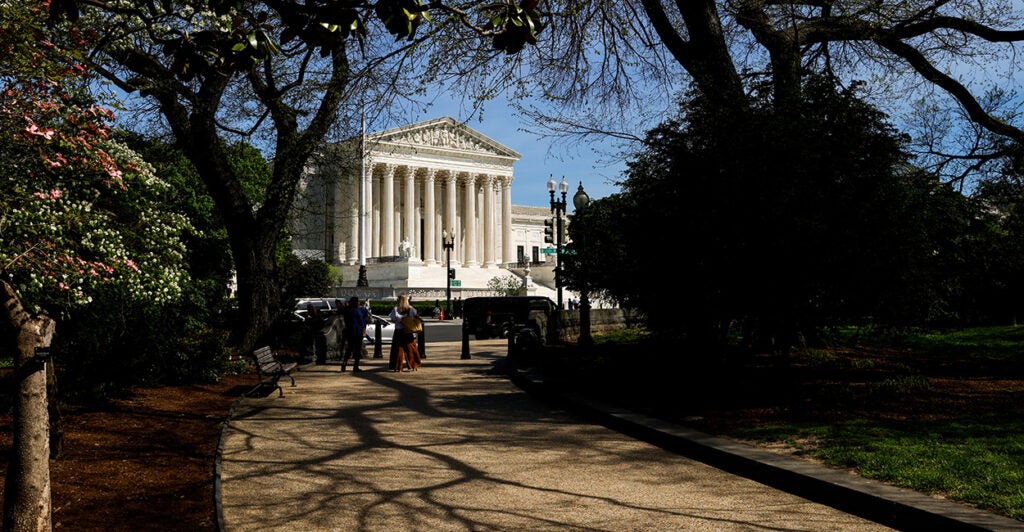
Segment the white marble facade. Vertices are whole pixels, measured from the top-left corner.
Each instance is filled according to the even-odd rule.
[[[520,219],[514,221],[511,188],[514,180],[513,166],[520,154],[451,118],[445,117],[365,135],[365,156],[360,160],[358,138],[332,146],[316,160],[300,187],[292,229],[294,247],[350,272],[345,266],[403,263],[444,271],[445,253],[441,238],[444,233],[454,234],[454,246],[451,256],[452,268],[485,270],[523,261],[546,260],[536,254],[543,242],[543,209],[531,207],[514,209]],[[416,277],[415,273],[404,273],[406,281]],[[346,272],[346,286],[355,279]],[[402,285],[401,279],[388,279],[393,284]]]

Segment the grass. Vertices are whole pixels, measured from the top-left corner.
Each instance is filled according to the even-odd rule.
[[[737,430],[733,436],[761,442],[783,442],[795,449],[797,454],[816,458],[832,466],[854,469],[862,476],[929,494],[936,494],[975,505],[1018,520],[1024,520],[1024,421],[994,415],[983,418],[931,421],[887,422],[859,419],[833,424],[781,424]]]
[[[1024,521],[1024,419],[993,412],[987,415],[946,419],[910,419],[899,421],[861,417],[840,421],[787,423],[736,429],[732,436],[765,443],[786,443],[802,455],[813,457],[833,466],[853,469],[863,476],[925,493],[941,495]],[[904,352],[913,352],[936,367],[953,367],[972,372],[980,365],[997,361],[1001,364],[993,378],[1019,378],[1024,356],[1024,325],[943,331],[909,331],[897,337],[862,337],[858,339],[861,349],[897,347]],[[869,391],[899,397],[910,397],[930,389],[929,380],[921,374],[891,376],[869,384]],[[852,368],[874,367],[875,361],[853,362]]]
[[[1024,344],[1024,325],[980,327],[941,331],[917,330],[891,332],[868,332],[852,327],[844,328],[837,331],[840,339],[846,342],[864,342],[874,344],[885,344],[891,347],[921,351],[940,357],[954,357],[1010,359],[1022,356],[1021,349]]]
[[[1023,393],[1017,383],[1024,380],[1024,325],[939,331],[918,330],[880,333],[850,328],[839,331],[837,348],[808,350],[792,356],[790,363],[781,365],[769,354],[738,359],[719,373],[697,374],[692,365],[698,358],[687,358],[675,347],[655,347],[641,330],[595,336],[595,346],[586,354],[549,359],[547,371],[563,385],[625,407],[685,423],[700,418],[695,428],[772,447],[788,446],[796,454],[855,471],[862,476],[925,493],[939,495],[1024,521],[1024,416],[1019,405]],[[624,388],[644,391],[621,393]]]

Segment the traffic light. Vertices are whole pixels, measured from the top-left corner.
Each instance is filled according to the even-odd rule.
[[[456,270],[453,268],[449,268],[448,271],[448,278],[451,279],[455,279],[456,277],[455,272],[456,274]]]
[[[563,222],[562,227],[561,242],[564,244],[569,242],[569,232],[568,228],[569,224],[567,222]]]
[[[549,218],[544,220],[544,226],[545,224],[544,233],[544,243],[554,243],[554,219]]]

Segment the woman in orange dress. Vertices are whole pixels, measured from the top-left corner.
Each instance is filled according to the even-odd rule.
[[[392,310],[389,317],[391,322],[396,326],[392,339],[389,366],[390,371],[416,371],[421,365],[421,358],[416,340],[416,334],[408,331],[402,322],[403,318],[419,316],[416,309],[410,305],[407,294],[403,293],[398,296],[397,304]]]

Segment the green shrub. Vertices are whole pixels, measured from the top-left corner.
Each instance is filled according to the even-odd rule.
[[[214,309],[201,290],[188,290],[185,297],[176,304],[160,306],[133,301],[113,288],[97,294],[91,304],[75,311],[60,323],[52,346],[58,377],[58,387],[64,399],[76,402],[101,402],[119,396],[132,387],[168,384],[210,383],[220,379],[227,364],[227,332],[210,327],[207,323],[213,319]],[[201,288],[200,284],[189,288]]]

